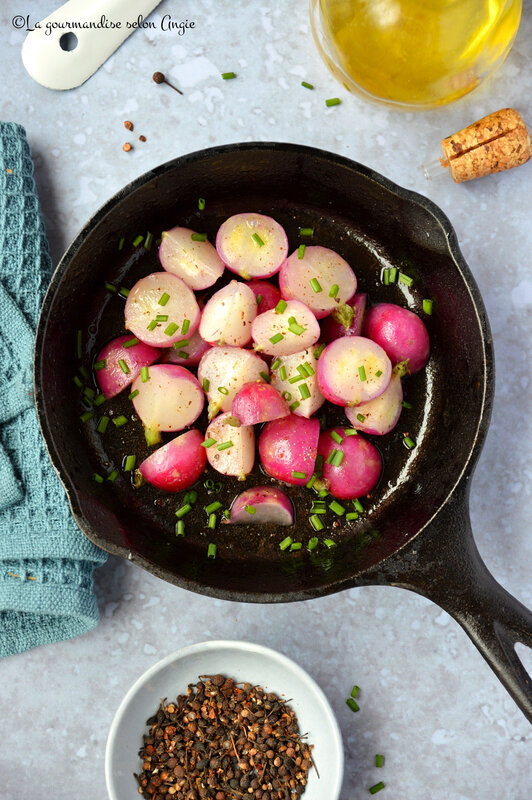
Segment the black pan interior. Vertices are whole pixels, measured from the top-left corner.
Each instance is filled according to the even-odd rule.
[[[471,470],[490,398],[490,351],[484,310],[471,274],[461,258],[448,220],[425,199],[402,190],[352,161],[314,149],[282,144],[251,144],[212,149],[170,162],[137,180],[109,202],[77,237],[57,269],[43,308],[36,347],[36,399],[42,429],[52,459],[66,487],[76,521],[91,540],[113,553],[129,557],[159,576],[196,591],[227,598],[257,601],[297,600],[330,592],[362,581],[364,573],[400,548],[430,521],[452,491],[464,470]],[[298,513],[294,530],[221,525],[209,532],[203,506],[215,497],[201,485],[195,511],[186,518],[186,536],[175,537],[175,513],[182,496],[167,496],[147,485],[136,491],[120,467],[125,454],[136,453],[138,462],[148,454],[141,428],[125,395],[105,404],[89,423],[80,423],[80,394],[72,381],[81,364],[89,371],[101,345],[123,332],[123,299],[105,290],[104,281],[129,288],[140,276],[159,269],[156,248],[132,247],[134,236],[151,231],[156,238],[166,228],[179,224],[207,232],[212,242],[218,226],[229,215],[250,209],[271,215],[286,227],[292,249],[302,241],[297,230],[302,226],[315,228],[313,242],[335,249],[353,265],[361,291],[368,291],[370,302],[396,302],[422,315],[429,330],[433,352],[426,370],[405,380],[405,398],[413,407],[404,411],[396,429],[386,437],[370,437],[381,451],[384,467],[379,485],[363,503],[366,511],[350,524],[329,514],[325,536],[337,542],[332,549],[322,544],[310,554],[305,545],[314,533],[309,524],[310,490],[288,489]],[[100,435],[95,430],[100,410],[130,417],[128,425]],[[413,286],[382,284],[381,269],[392,264],[415,279]],[[225,478],[219,498],[226,508],[243,486]],[[280,552],[279,543],[287,534],[304,545],[300,552]],[[114,483],[95,484],[92,473],[107,474],[116,467],[121,474]],[[274,483],[257,468],[245,484]],[[83,330],[83,358],[76,359],[76,330]],[[433,316],[423,315],[422,299],[434,299]],[[418,443],[410,452],[402,442],[405,431]],[[217,543],[217,558],[207,559],[207,544]],[[206,198],[206,209],[198,211],[197,197]],[[116,245],[125,236],[123,250]]]

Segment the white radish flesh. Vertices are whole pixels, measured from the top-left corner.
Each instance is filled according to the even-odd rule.
[[[388,386],[381,395],[372,400],[353,407],[346,408],[346,416],[354,428],[375,435],[383,435],[390,432],[398,422],[402,409],[403,394],[400,375],[394,369]]]
[[[130,291],[125,306],[125,326],[134,333],[139,340],[156,347],[171,347],[175,341],[184,338],[184,331],[187,335],[192,335],[199,325],[200,311],[193,292],[180,278],[167,272],[158,272],[149,275],[139,280]],[[167,318],[157,321],[157,317]]]
[[[205,449],[202,445],[203,436],[199,431],[194,429],[178,436],[157,450],[140,464],[139,468],[141,473],[149,483],[167,492],[177,492],[188,488],[199,479],[206,466],[206,456]]]
[[[198,331],[196,331],[190,336],[183,336],[174,343],[173,347],[164,351],[162,359],[164,363],[172,363],[179,364],[188,368],[197,365],[206,351],[211,349],[211,345],[203,340]]]
[[[141,368],[153,364],[160,356],[160,350],[140,342],[133,346],[123,347],[124,343],[130,342],[134,337],[129,334],[114,339],[105,346],[98,355],[95,364],[105,365],[101,368],[95,369],[96,380],[104,396],[108,399],[116,395],[135,380],[141,372]]]
[[[244,384],[263,380],[261,373],[268,375],[268,365],[257,355],[251,351],[233,347],[213,347],[208,350],[201,359],[198,369],[198,379],[206,394],[209,401],[209,419],[213,418],[220,411],[231,411],[233,399]]]
[[[231,519],[225,520],[226,524],[261,524],[287,526],[292,525],[294,520],[292,502],[280,489],[270,486],[258,486],[244,491],[235,499],[231,508]]]
[[[275,310],[270,310],[256,317],[252,326],[252,336],[256,350],[274,356],[282,356],[291,355],[309,347],[318,340],[320,333],[319,323],[313,313],[301,302],[293,300],[285,301],[284,310],[280,313]]]
[[[254,293],[246,284],[236,281],[232,281],[219,290],[209,299],[203,311],[199,331],[203,339],[209,343],[218,345],[243,346],[251,340],[251,325],[257,314],[257,305]]]
[[[214,439],[215,443],[207,448],[207,458],[211,466],[222,474],[236,477],[243,481],[253,468],[255,455],[255,443],[254,430],[252,426],[243,426],[235,427],[235,416],[228,412],[217,416],[209,425],[206,430],[205,439]]]
[[[293,252],[282,265],[279,276],[279,283],[282,296],[286,299],[296,299],[306,304],[313,312],[318,319],[326,316],[339,305],[344,304],[355,293],[357,284],[355,274],[349,265],[341,256],[331,249],[319,246],[307,246],[301,259],[298,251]]]
[[[276,389],[266,382],[246,383],[239,391],[232,402],[232,412],[243,425],[254,425],[287,416],[290,412],[287,402]]]
[[[251,278],[267,278],[276,273],[285,259],[288,252],[288,241],[284,228],[271,217],[255,213],[242,213],[230,217],[221,225],[216,238],[216,246],[219,256],[229,269],[247,280]]]
[[[164,269],[178,276],[193,290],[200,290],[212,286],[224,272],[225,267],[215,248],[208,240],[200,241],[193,239],[192,235],[198,235],[193,230],[182,227],[176,227],[168,231],[163,231],[159,254],[159,258]]]
[[[148,379],[144,381],[142,375],[137,378],[132,386],[133,391],[139,390],[139,394],[132,399],[136,412],[147,430],[155,432],[166,432],[179,431],[192,424],[201,413],[204,403],[204,395],[196,378],[186,369],[178,365],[170,364],[161,364],[148,367]]]
[[[310,418],[323,404],[326,400],[320,390],[317,377],[318,361],[315,357],[317,344],[309,348],[295,354],[278,359],[279,363],[271,373],[272,377],[271,385],[275,387],[287,401],[290,406],[299,403],[291,410],[295,415]],[[306,397],[307,392],[299,389],[304,383],[311,395]],[[298,379],[290,383],[290,379]]]
[[[362,336],[345,336],[331,343],[323,350],[318,361],[318,380],[321,392],[329,401],[342,406],[355,406],[379,396],[386,388],[390,381],[392,368],[390,360],[382,348],[374,342]]]

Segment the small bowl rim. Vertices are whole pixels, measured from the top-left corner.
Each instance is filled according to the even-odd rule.
[[[335,785],[327,787],[329,800],[338,800],[342,785],[344,769],[344,760],[343,741],[339,725],[330,703],[322,689],[310,674],[291,658],[270,647],[249,641],[216,639],[196,643],[179,648],[158,661],[141,674],[124,695],[113,717],[107,738],[104,764],[106,788],[110,800],[119,800],[113,782],[112,767],[113,755],[119,727],[125,712],[138,692],[154,675],[163,670],[171,663],[179,661],[195,652],[212,650],[213,651],[225,648],[248,652],[276,662],[292,671],[301,680],[320,702],[321,706],[320,714],[323,714],[328,721],[333,733],[333,748],[336,754]]]

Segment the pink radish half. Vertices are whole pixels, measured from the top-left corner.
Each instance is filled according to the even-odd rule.
[[[291,410],[295,415],[308,418],[320,408],[326,400],[320,390],[317,377],[318,362],[314,355],[318,346],[314,345],[312,347],[297,353],[277,359],[279,363],[272,372],[272,384],[291,405],[297,403]],[[304,384],[307,388],[311,396],[306,397],[307,392],[300,389]]]
[[[207,448],[207,458],[212,468],[225,475],[234,476],[243,481],[253,468],[255,455],[255,443],[254,430],[252,426],[243,426],[235,427],[236,418],[228,412],[217,416],[209,425],[206,430],[205,439],[213,438],[216,442]]]
[[[292,253],[282,265],[279,276],[279,283],[282,296],[286,299],[296,299],[306,304],[313,312],[318,319],[326,316],[334,309],[348,300],[355,292],[357,284],[355,274],[347,262],[337,253],[331,249],[319,246],[306,246],[303,257],[299,258],[299,250]]]
[[[378,450],[373,444],[359,435],[345,436],[345,429],[341,427],[337,427],[322,432],[319,438],[318,453],[324,457],[323,470],[323,479],[327,482],[329,491],[334,497],[341,499],[354,499],[364,495],[371,491],[378,482],[382,468],[381,458]],[[326,463],[333,449],[344,454],[339,466]],[[331,436],[332,430],[344,440],[339,445]]]
[[[346,408],[346,416],[354,428],[375,435],[383,435],[390,432],[398,422],[402,409],[403,394],[400,376],[394,368],[390,382],[388,386],[381,395],[372,400],[353,407]]]
[[[208,240],[200,241],[191,238],[197,233],[192,230],[181,226],[162,233],[159,257],[162,265],[165,270],[178,276],[193,290],[200,290],[212,286],[224,272],[225,267],[215,248]]]
[[[257,302],[257,313],[259,314],[274,308],[281,298],[281,294],[278,288],[269,282],[268,281],[254,280],[247,283],[248,287],[252,290],[255,295]]]
[[[392,368],[390,360],[383,349],[377,344],[369,339],[359,336],[345,336],[328,345],[321,354],[318,363],[318,380],[321,392],[327,399],[336,404],[344,406],[351,406],[366,402],[382,394],[390,382]]]
[[[198,369],[198,379],[206,394],[209,401],[209,419],[213,418],[220,411],[230,411],[234,397],[244,384],[263,380],[263,374],[268,375],[268,365],[257,355],[250,351],[234,347],[213,347],[206,352],[201,359]]]
[[[140,464],[139,469],[146,480],[153,485],[167,492],[177,492],[188,488],[198,480],[205,469],[207,458],[205,450],[202,446],[203,436],[199,431],[194,429],[178,436],[157,450]]]
[[[171,363],[180,364],[187,367],[191,367],[197,365],[206,351],[211,349],[211,345],[203,340],[198,331],[196,331],[190,336],[183,336],[174,343],[173,347],[164,351],[162,359],[164,363]]]
[[[232,412],[243,425],[252,425],[269,421],[290,415],[287,402],[274,387],[264,382],[246,383],[239,391],[232,402]]]
[[[252,337],[255,343],[254,348],[269,355],[278,356],[290,355],[304,349],[308,348],[318,340],[320,333],[319,323],[313,313],[301,302],[293,300],[285,303],[284,310],[280,313],[274,310],[270,310],[257,316],[252,325]]]
[[[329,343],[343,336],[356,336],[361,335],[363,321],[367,300],[367,294],[363,293],[357,293],[349,300],[347,304],[341,305],[320,323],[321,333],[320,339],[325,343]]]
[[[320,424],[317,419],[308,419],[292,415],[267,423],[260,434],[259,443],[259,452],[262,465],[268,474],[272,477],[292,485],[303,485],[307,483],[313,473],[317,452]]]
[[[142,367],[152,365],[160,356],[160,351],[141,342],[124,349],[123,344],[134,338],[130,335],[126,335],[114,339],[105,346],[98,355],[95,363],[105,362],[105,367],[95,370],[96,379],[103,394],[108,399],[116,395],[135,380],[140,373]],[[122,367],[119,362],[123,363]]]
[[[216,247],[220,257],[229,269],[247,280],[251,278],[268,278],[278,271],[288,252],[288,241],[284,228],[271,217],[256,213],[242,213],[230,217],[221,225],[216,238]]]
[[[187,335],[192,335],[199,325],[200,311],[193,292],[180,278],[167,272],[158,272],[149,275],[139,280],[133,287],[128,295],[125,307],[125,325],[143,342],[158,347],[171,347],[176,341],[184,336],[182,332],[184,325]],[[156,317],[167,318],[157,321]]]
[[[235,499],[231,508],[231,519],[225,520],[226,524],[261,524],[287,526],[292,525],[294,520],[292,502],[280,489],[270,486],[258,486],[244,491]]]
[[[207,302],[203,311],[199,331],[203,339],[211,344],[237,346],[245,345],[251,338],[251,324],[257,314],[256,298],[253,292],[246,284],[233,280],[214,294]]]
[[[192,424],[203,410],[204,396],[198,381],[188,370],[178,365],[170,364],[159,364],[148,368],[148,380],[144,381],[140,375],[134,382],[132,388],[140,393],[132,400],[138,415],[147,429],[154,432],[166,432],[179,431]]]
[[[407,369],[410,374],[414,374],[424,367],[428,360],[430,352],[430,342],[427,330],[423,321],[413,312],[396,304],[386,303],[380,303],[370,308],[366,313],[364,321],[364,334],[380,345],[386,352],[394,365],[400,362],[408,361]]]

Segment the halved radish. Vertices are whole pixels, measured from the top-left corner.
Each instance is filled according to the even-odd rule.
[[[252,426],[234,426],[238,422],[231,413],[227,412],[216,417],[207,428],[204,440],[214,439],[214,443],[207,448],[207,458],[212,468],[225,475],[234,476],[243,481],[253,468],[255,453],[255,443],[254,430]]]
[[[178,436],[157,450],[140,464],[139,470],[146,480],[153,485],[167,492],[177,492],[188,488],[198,480],[205,469],[207,458],[205,449],[202,445],[204,438],[201,432],[195,429]]]
[[[321,392],[331,402],[344,406],[353,406],[371,400],[383,393],[390,381],[392,368],[389,358],[381,347],[369,339],[359,336],[345,336],[331,343],[322,352],[318,361],[318,380]]]
[[[274,356],[283,356],[293,354],[309,347],[318,340],[320,333],[320,328],[316,318],[310,309],[301,302],[294,300],[290,301],[281,301],[281,307],[277,306],[277,310],[270,310],[258,315],[252,323],[252,336],[255,350]]]
[[[256,213],[242,213],[230,217],[221,225],[216,238],[216,247],[220,257],[229,269],[247,280],[251,278],[268,278],[278,271],[288,252],[288,239],[282,226],[271,217]]]
[[[272,477],[292,485],[303,485],[307,483],[313,473],[316,458],[320,426],[319,420],[300,417],[292,415],[267,423],[260,434],[259,443],[259,451],[261,462],[266,472]]]
[[[366,313],[363,326],[364,334],[379,344],[386,352],[394,365],[403,361],[408,361],[408,373],[414,374],[424,367],[428,360],[430,353],[430,342],[427,330],[424,323],[413,311],[391,303],[380,303],[370,308]]]
[[[243,425],[252,425],[269,421],[288,416],[290,412],[286,401],[275,388],[268,383],[262,382],[246,383],[238,392],[232,403],[232,412]]]
[[[193,290],[205,289],[213,285],[224,272],[225,267],[215,248],[208,240],[200,241],[191,238],[198,235],[195,231],[182,227],[176,227],[162,233],[159,257],[162,265],[165,270],[178,276]]]
[[[274,308],[281,298],[281,294],[278,288],[268,281],[255,280],[247,282],[247,286],[252,290],[255,295],[257,303],[257,313],[259,314]]]
[[[170,364],[159,364],[148,367],[148,374],[139,376],[132,385],[132,390],[140,392],[132,399],[135,409],[146,429],[146,436],[149,443],[155,443],[160,437],[160,432],[179,431],[192,424],[201,413],[204,403],[204,395],[196,378],[186,369],[178,365]]]
[[[309,348],[297,353],[277,359],[274,363],[275,367],[272,371],[272,384],[282,395],[287,401],[292,411],[295,415],[308,418],[323,405],[325,399],[320,390],[317,377],[318,362],[315,356],[317,345],[313,345]]]
[[[198,379],[206,394],[209,401],[209,419],[213,418],[220,411],[230,411],[234,397],[244,384],[263,380],[263,375],[268,375],[268,365],[257,355],[251,351],[233,347],[212,347],[204,354],[200,361],[198,369]]]
[[[382,468],[380,453],[374,445],[360,435],[345,436],[345,429],[341,427],[336,427],[322,432],[319,438],[318,453],[323,456],[323,477],[331,494],[335,497],[341,499],[354,499],[364,495],[371,491],[379,480]],[[342,439],[341,444],[330,435],[334,432],[337,437]],[[342,455],[334,457],[333,450]]]
[[[321,334],[320,339],[326,343],[329,343],[343,336],[356,336],[361,335],[363,321],[367,300],[367,294],[363,293],[357,293],[345,304],[340,306],[332,312],[330,316],[322,320],[320,324],[321,330]]]
[[[197,329],[200,319],[200,310],[193,292],[180,278],[167,272],[157,272],[140,279],[129,292],[125,307],[125,325],[143,342],[158,347],[171,347],[177,340],[193,333]]]
[[[104,346],[97,356],[95,363],[98,367],[95,371],[96,379],[103,394],[108,399],[116,395],[135,380],[143,367],[153,364],[160,356],[160,350],[152,347],[141,342],[125,347],[123,345],[135,339],[129,334],[114,339]]]
[[[292,502],[280,489],[270,486],[257,486],[244,491],[234,500],[231,509],[231,517],[225,520],[226,524],[259,524],[287,526],[292,525],[294,520]]]
[[[211,349],[211,345],[203,340],[198,331],[196,331],[190,336],[183,336],[174,343],[173,347],[164,351],[162,361],[166,363],[171,363],[180,364],[187,367],[191,367],[197,365],[206,351]]]
[[[200,334],[204,340],[212,344],[221,345],[242,346],[251,340],[251,325],[257,314],[257,305],[254,293],[245,283],[234,280],[214,294],[207,302],[203,311],[199,328]]]
[[[345,304],[355,292],[357,284],[355,275],[349,264],[336,252],[328,248],[320,246],[307,246],[301,258],[299,250],[291,254],[282,265],[279,275],[279,284],[283,298],[299,300],[309,307],[318,319],[324,317],[341,304]]]
[[[388,387],[379,396],[372,400],[353,407],[346,408],[346,416],[354,428],[375,435],[383,435],[390,432],[398,422],[402,409],[403,394],[400,374],[394,367]]]

